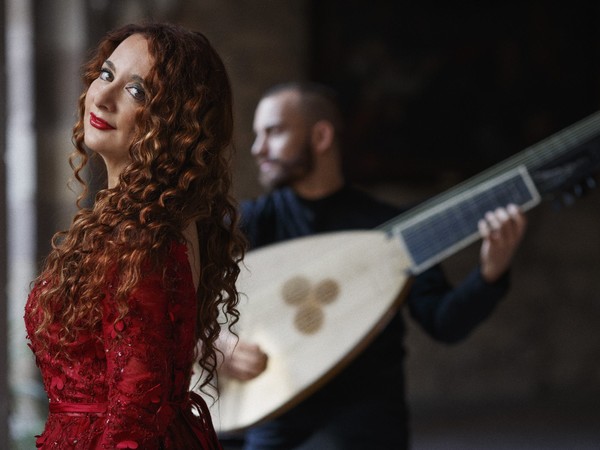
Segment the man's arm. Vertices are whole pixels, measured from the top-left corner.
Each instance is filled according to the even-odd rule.
[[[446,342],[455,342],[464,338],[480,323],[490,315],[498,303],[505,295],[509,287],[509,279],[508,272],[514,256],[525,232],[526,220],[524,216],[516,207],[510,205],[488,213],[478,224],[483,237],[480,253],[480,263],[461,283],[454,287],[447,281],[441,268],[436,266],[417,276],[409,294],[408,303],[412,317],[435,339]]]

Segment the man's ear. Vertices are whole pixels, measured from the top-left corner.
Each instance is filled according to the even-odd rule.
[[[326,120],[320,120],[313,125],[311,135],[311,139],[312,147],[316,152],[323,153],[328,149],[333,146],[335,137],[335,130],[332,123]]]

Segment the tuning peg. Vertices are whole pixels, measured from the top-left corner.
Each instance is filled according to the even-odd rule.
[[[569,192],[563,192],[562,195],[562,203],[566,206],[570,206],[574,204],[576,199],[574,195]]]
[[[584,192],[584,188],[581,184],[577,184],[573,186],[573,193],[576,198],[580,198],[583,196]]]
[[[587,188],[592,189],[596,188],[597,184],[597,183],[594,177],[590,176],[588,177],[587,177],[585,181]]]

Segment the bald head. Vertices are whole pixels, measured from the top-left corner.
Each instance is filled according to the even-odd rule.
[[[343,119],[335,92],[331,89],[321,84],[306,82],[291,82],[275,85],[269,89],[263,94],[262,99],[286,93],[292,93],[297,94],[297,100],[295,106],[300,114],[310,127],[319,121],[324,120],[330,122],[333,126],[337,137],[341,136],[343,132]]]

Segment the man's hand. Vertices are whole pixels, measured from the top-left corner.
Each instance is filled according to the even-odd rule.
[[[511,204],[504,208],[498,208],[485,214],[485,217],[478,222],[478,227],[483,239],[480,255],[481,269],[481,273],[485,281],[492,283],[498,280],[508,269],[525,232],[526,226],[526,218],[516,205]]]
[[[219,374],[228,377],[243,381],[251,380],[261,374],[267,367],[268,356],[261,349],[258,345],[236,340],[238,339],[229,332],[223,331],[216,343],[217,348],[223,352],[222,360],[218,368]]]

